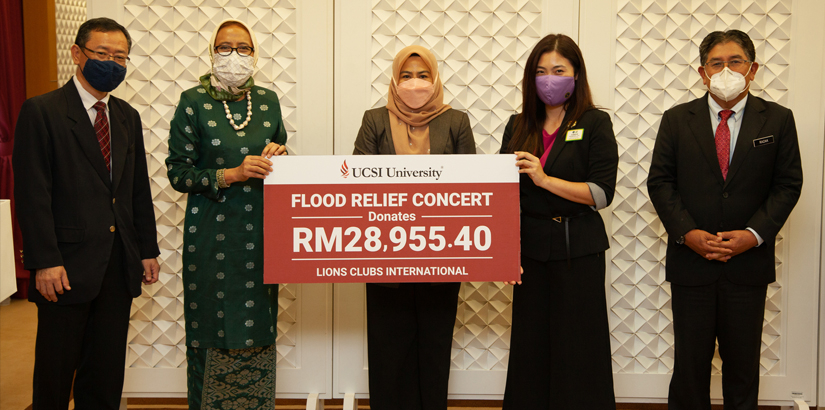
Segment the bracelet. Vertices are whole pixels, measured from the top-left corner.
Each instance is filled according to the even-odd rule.
[[[230,185],[226,183],[225,176],[225,170],[227,169],[218,169],[216,173],[217,183],[219,188],[228,188],[231,186]]]

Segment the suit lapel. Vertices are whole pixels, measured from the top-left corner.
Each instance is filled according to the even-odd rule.
[[[67,105],[67,116],[74,124],[71,128],[73,134],[78,141],[79,145],[95,171],[108,188],[111,186],[110,177],[97,140],[95,131],[87,113],[84,109],[80,96],[73,80],[69,80],[64,87]]]
[[[128,140],[127,129],[125,123],[126,119],[125,115],[122,111],[120,105],[116,103],[114,98],[110,96],[109,103],[110,131],[112,164],[112,191],[115,192],[123,174],[128,146]]]
[[[732,180],[738,170],[744,162],[747,155],[753,147],[753,141],[758,135],[766,120],[762,113],[766,109],[761,100],[749,95],[748,100],[745,106],[745,110],[739,130],[738,136],[726,181],[726,185]]]
[[[449,135],[449,125],[444,118],[446,116],[440,115],[430,121],[429,126],[430,152],[432,154],[443,154],[445,151],[446,142]]]
[[[689,121],[689,125],[692,133],[701,151],[705,157],[713,173],[720,184],[724,184],[724,179],[722,175],[717,156],[713,130],[708,103],[708,96],[706,92],[704,97],[694,100],[689,110],[692,116]]]
[[[549,171],[552,167],[553,164],[566,144],[566,131],[575,128],[581,124],[573,124],[566,126],[570,120],[569,117],[569,113],[565,113],[565,116],[559,128],[554,142],[552,146],[544,167],[545,172],[549,175]],[[540,135],[539,138],[541,143],[543,144],[543,135]]]

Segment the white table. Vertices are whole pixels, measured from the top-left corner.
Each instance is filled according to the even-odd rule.
[[[11,207],[10,200],[5,199],[0,201],[0,302],[7,303],[8,298],[17,291],[14,255],[13,235],[11,215]]]

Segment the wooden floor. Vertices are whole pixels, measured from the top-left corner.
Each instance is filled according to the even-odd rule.
[[[32,395],[32,380],[37,317],[35,304],[21,300],[12,300],[9,305],[0,307],[0,410],[23,410],[30,406]]]
[[[33,367],[36,327],[36,308],[34,304],[20,300],[12,300],[11,304],[0,307],[0,410],[23,410],[30,408],[32,392],[31,384]],[[185,399],[128,399],[128,410],[175,410],[187,408]],[[501,401],[450,401],[450,410],[501,410]],[[667,410],[666,404],[637,404],[619,403],[616,410]],[[304,403],[299,400],[277,400],[276,410],[304,410]],[[325,410],[335,410],[343,408],[341,400],[326,400]],[[369,409],[368,401],[362,399],[359,403],[359,409]],[[759,410],[778,410],[780,407],[764,406]],[[721,410],[723,406],[714,406],[714,410]]]

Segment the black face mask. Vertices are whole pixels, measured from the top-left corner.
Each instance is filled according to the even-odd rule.
[[[109,92],[115,89],[124,79],[127,71],[126,67],[122,66],[114,61],[110,60],[105,61],[93,59],[87,59],[86,63],[82,71],[83,75],[89,84],[95,89],[102,92]]]

